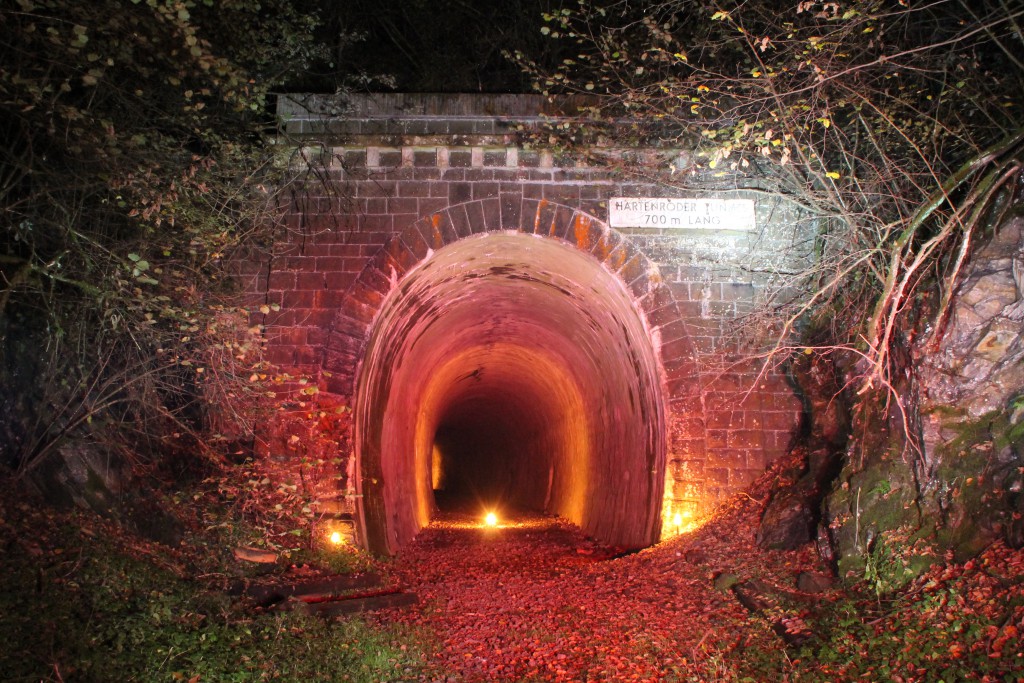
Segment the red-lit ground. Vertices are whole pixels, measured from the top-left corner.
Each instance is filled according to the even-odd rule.
[[[376,618],[411,623],[438,640],[428,680],[479,681],[620,681],[712,680],[735,648],[753,646],[755,640],[776,638],[765,628],[752,637],[750,617],[728,590],[716,591],[713,579],[722,572],[748,577],[754,568],[760,577],[791,589],[798,571],[814,568],[812,553],[768,553],[755,549],[752,526],[734,526],[750,515],[732,514],[730,520],[632,555],[607,560],[607,550],[589,542],[572,526],[553,518],[518,516],[497,529],[483,529],[482,517],[450,513],[437,519],[397,558],[394,568],[398,582],[419,594],[421,605],[406,612],[383,614]]]

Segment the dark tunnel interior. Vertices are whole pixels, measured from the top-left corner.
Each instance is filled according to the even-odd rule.
[[[378,315],[361,368],[356,397],[356,444],[368,546],[393,553],[428,523],[437,508],[527,510],[557,514],[580,526],[588,534],[619,546],[642,547],[657,540],[664,487],[664,418],[656,350],[642,318],[623,283],[592,257],[562,242],[528,235],[500,233],[471,237],[439,250],[393,287]]]

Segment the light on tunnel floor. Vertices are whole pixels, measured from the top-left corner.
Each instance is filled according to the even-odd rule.
[[[493,528],[498,526],[498,518],[495,512],[488,512],[484,518],[484,522],[485,526]]]
[[[678,535],[692,531],[697,528],[698,524],[694,518],[692,510],[684,510],[673,514],[671,527],[673,535]]]

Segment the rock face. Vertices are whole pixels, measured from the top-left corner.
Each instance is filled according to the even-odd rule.
[[[1024,530],[1021,518],[1024,506],[1024,364],[1024,218],[1015,218],[1001,226],[990,242],[977,252],[958,290],[949,326],[933,354],[929,348],[920,353],[922,436],[930,479],[936,483],[934,493],[955,550],[966,555],[1001,537],[1016,548],[1024,544]]]
[[[949,324],[936,349],[920,349],[918,353],[921,362],[922,406],[926,413],[932,407],[949,406],[962,409],[968,417],[978,419],[994,411],[1002,411],[1024,387],[1024,302],[1021,289],[1024,283],[1024,219],[1017,218],[1002,226],[987,245],[975,254],[965,279],[958,289]],[[935,429],[926,429],[926,444],[939,445],[944,439]]]
[[[30,473],[27,481],[52,505],[87,509],[120,522],[146,538],[171,546],[178,546],[183,536],[183,530],[180,523],[166,508],[155,494],[133,476],[131,466],[122,455],[92,440],[84,438],[70,438]]]
[[[822,501],[841,465],[841,456],[850,428],[848,411],[839,372],[831,355],[805,354],[793,361],[792,371],[804,404],[805,437],[800,460],[802,467],[799,471],[785,473],[783,477],[789,479],[791,483],[777,487],[766,507],[758,529],[757,542],[761,547],[782,550],[795,549],[815,539],[821,515]]]
[[[837,560],[840,576],[868,578],[882,591],[900,586],[950,549],[960,560],[971,556],[999,538],[1016,547],[1024,543],[1024,494],[1024,298],[1024,220],[1016,217],[1003,225],[974,253],[963,272],[944,326],[906,349],[893,385],[901,401],[884,394],[862,396],[856,408],[851,441],[842,470],[826,500],[824,533]],[[919,437],[907,441],[906,432]]]

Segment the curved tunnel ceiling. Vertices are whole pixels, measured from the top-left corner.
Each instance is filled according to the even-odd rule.
[[[366,542],[374,550],[393,553],[428,523],[442,492],[447,486],[479,499],[480,504],[533,509],[561,515],[595,538],[624,547],[648,546],[658,538],[664,471],[664,415],[656,355],[646,328],[623,283],[589,255],[557,240],[512,233],[484,233],[439,249],[392,289],[379,312],[361,365],[356,392],[356,441]]]

